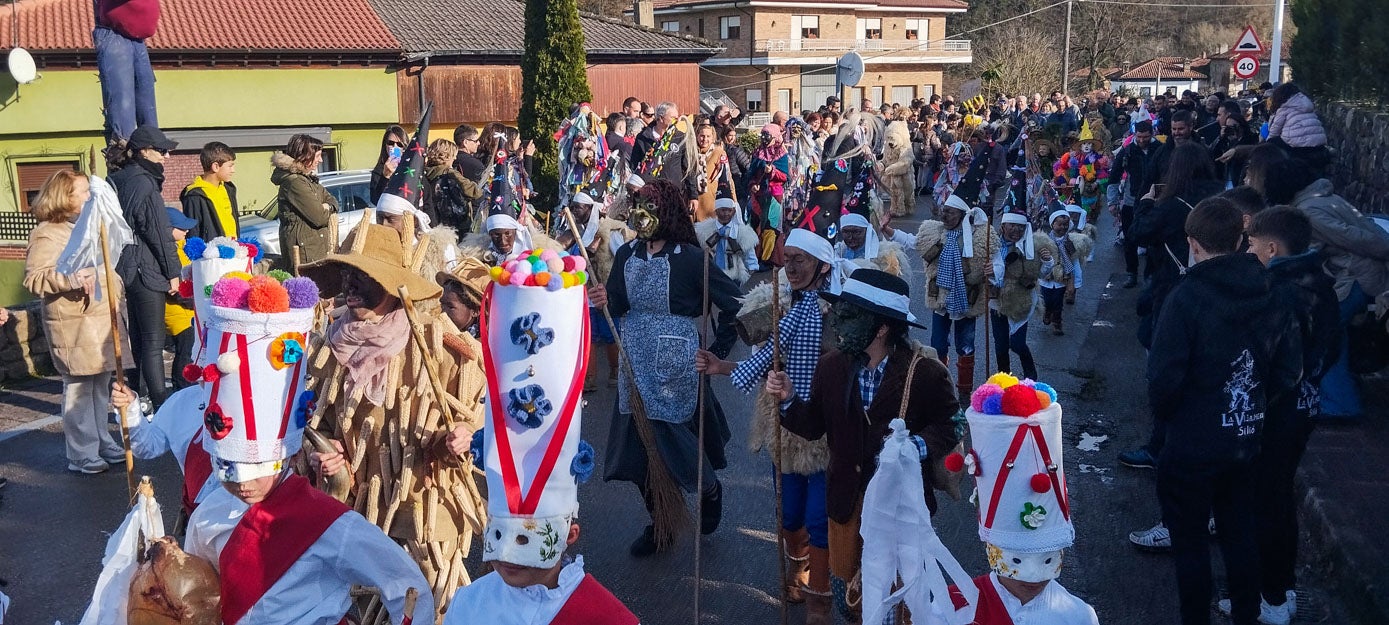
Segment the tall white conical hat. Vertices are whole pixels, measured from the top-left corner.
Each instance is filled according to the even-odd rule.
[[[488,387],[485,422],[480,445],[488,484],[488,525],[484,533],[483,560],[548,569],[558,564],[578,507],[577,488],[593,471],[593,448],[580,440],[582,392],[586,368],[590,332],[585,287],[587,277],[584,259],[553,250],[532,250],[491,270],[492,283],[488,285],[483,312],[479,322]]]

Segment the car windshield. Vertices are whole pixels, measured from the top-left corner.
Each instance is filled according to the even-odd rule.
[[[323,186],[333,195],[338,204],[340,213],[363,210],[374,205],[370,200],[370,187],[368,181],[334,184],[332,180],[327,180]],[[255,214],[268,221],[274,221],[278,219],[279,207],[277,198],[271,200],[265,208]]]

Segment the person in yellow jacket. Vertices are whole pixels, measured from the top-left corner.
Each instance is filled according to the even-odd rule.
[[[195,225],[188,235],[208,241],[220,237],[239,238],[238,206],[235,186],[231,181],[236,172],[236,155],[230,147],[220,142],[210,142],[203,147],[199,158],[204,172],[195,178],[179,195],[184,214],[196,221]]]
[[[177,295],[167,295],[165,306],[165,326],[170,336],[174,337],[176,349],[172,367],[172,380],[175,391],[191,385],[182,374],[183,367],[192,362],[192,351],[194,339],[194,332],[192,328],[193,312],[191,304]],[[198,228],[198,221],[171,207],[166,207],[181,268],[186,267],[191,263],[184,250],[185,243],[189,232]]]

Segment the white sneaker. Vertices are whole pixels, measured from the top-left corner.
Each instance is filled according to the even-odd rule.
[[[102,473],[106,471],[110,468],[106,462],[100,459],[95,459],[78,462],[69,462],[67,470],[90,475]]]
[[[1289,625],[1296,612],[1293,600],[1289,600],[1278,606],[1272,606],[1260,598],[1260,613],[1258,617],[1258,622],[1267,625]],[[1218,609],[1228,617],[1231,613],[1231,600],[1222,598],[1218,603]]]
[[[1287,606],[1290,614],[1295,616],[1297,612],[1297,596],[1295,590],[1288,590],[1285,595],[1286,599],[1284,605]]]
[[[1165,552],[1171,549],[1170,531],[1160,522],[1148,530],[1131,532],[1128,540],[1142,551]]]
[[[1208,531],[1209,535],[1214,536],[1218,536],[1217,531],[1216,522],[1213,516],[1208,521]]]

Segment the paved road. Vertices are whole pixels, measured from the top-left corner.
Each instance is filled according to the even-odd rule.
[[[1065,409],[1065,457],[1078,533],[1077,545],[1069,551],[1061,582],[1094,604],[1102,622],[1141,625],[1176,622],[1175,589],[1170,565],[1163,556],[1137,554],[1123,539],[1127,531],[1150,524],[1157,517],[1151,474],[1117,467],[1116,453],[1142,441],[1148,427],[1143,404],[1143,353],[1133,338],[1133,291],[1118,288],[1122,257],[1110,244],[1114,231],[1107,216],[1103,221],[1095,262],[1085,268],[1087,282],[1067,314],[1067,334],[1058,337],[1034,324],[1030,339],[1043,379],[1059,389]],[[0,577],[10,582],[3,590],[15,600],[10,619],[20,625],[76,622],[91,594],[104,541],[124,513],[123,475],[80,476],[66,472],[59,424],[49,424],[41,429],[0,440],[0,474],[11,478],[0,509]],[[747,418],[751,400],[723,380],[714,381],[715,394],[728,412],[733,430],[729,468],[721,473],[727,506],[721,529],[701,542],[703,624],[775,623],[778,619],[774,497],[769,460],[746,451]],[[634,486],[595,480],[581,489],[582,536],[576,547],[592,571],[648,625],[692,624],[695,564],[693,541],[687,538],[672,552],[643,560],[631,560],[625,549],[648,520]],[[977,575],[987,568],[971,504],[946,500],[934,520],[936,531],[968,571]],[[0,428],[31,422],[57,412],[55,383],[0,397]],[[604,443],[614,394],[605,387],[587,398],[583,436],[600,448]],[[171,518],[179,482],[173,461],[167,459],[137,466],[140,473],[153,475]],[[1345,622],[1322,588],[1310,587],[1302,592],[1305,622]],[[914,313],[925,319],[920,260],[913,261]],[[982,325],[976,381],[986,376]],[[791,608],[790,623],[802,622],[801,609]],[[897,224],[914,230],[912,221]]]

